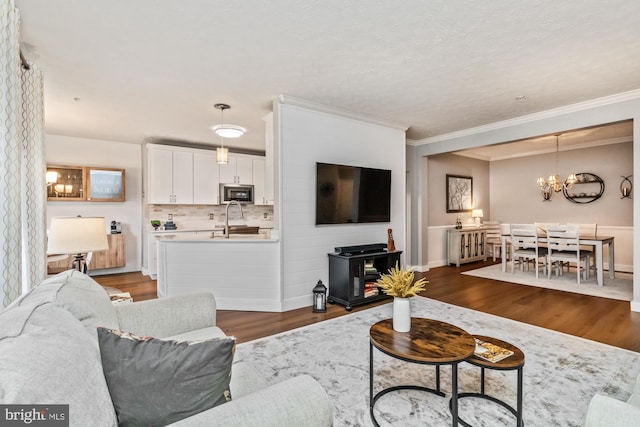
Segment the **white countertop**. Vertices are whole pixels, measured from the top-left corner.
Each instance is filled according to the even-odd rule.
[[[213,234],[213,230],[198,230],[198,232],[190,232],[172,233],[169,231],[165,233],[157,233],[156,238],[159,242],[165,242],[169,243],[174,242],[214,242],[218,243],[237,242],[253,243],[257,242],[261,243],[266,242],[273,242],[278,240],[277,232],[271,231],[267,233],[251,234],[233,234],[226,238],[222,233],[223,229],[216,229],[215,235]]]
[[[165,230],[161,228],[157,230],[152,229],[152,228],[147,231],[151,234],[156,235],[183,233],[207,232],[220,231],[224,231],[224,226],[220,227],[214,226],[215,227],[208,228],[188,229],[184,229],[180,228],[175,230]]]
[[[190,228],[179,228],[175,230],[167,230],[161,229],[155,230],[152,228],[147,229],[148,233],[155,235],[171,234],[182,233],[209,232],[214,232],[212,231],[220,232],[224,232],[224,226],[215,226],[208,228],[204,228],[206,227],[192,229]],[[259,226],[260,230],[273,230],[273,227],[265,227]],[[235,225],[234,223],[230,225]]]

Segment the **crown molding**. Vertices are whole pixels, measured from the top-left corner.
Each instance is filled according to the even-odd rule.
[[[283,94],[280,94],[277,99],[279,104],[295,106],[311,110],[322,113],[334,115],[353,120],[362,121],[407,132],[408,126],[373,118],[346,110],[322,104]]]
[[[408,145],[419,146],[473,135],[485,132],[492,131],[554,117],[586,110],[593,108],[609,105],[640,98],[640,88],[634,90],[620,93],[552,109],[515,118],[488,124],[440,135],[419,140],[407,140]]]

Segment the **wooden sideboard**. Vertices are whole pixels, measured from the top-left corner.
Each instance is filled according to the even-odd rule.
[[[94,252],[88,267],[89,271],[93,270],[102,269],[122,267],[126,266],[125,253],[125,243],[124,234],[107,234],[109,249],[105,251]],[[48,274],[54,274],[72,268],[73,256],[69,255],[66,259],[49,262],[47,268]]]
[[[464,263],[487,259],[486,246],[486,227],[469,227],[461,229],[448,229],[448,264],[454,264],[458,267]]]

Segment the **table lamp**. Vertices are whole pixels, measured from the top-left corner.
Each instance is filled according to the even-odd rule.
[[[481,209],[474,209],[473,208],[471,217],[475,218],[475,223],[476,227],[480,227],[481,225],[481,218],[483,218],[483,210]]]
[[[50,230],[48,234],[48,241],[47,254],[61,254],[74,255],[73,268],[77,268],[80,271],[86,273],[87,268],[84,258],[84,253],[101,251],[109,249],[106,234],[105,217],[79,217],[55,217],[51,219],[51,223]]]

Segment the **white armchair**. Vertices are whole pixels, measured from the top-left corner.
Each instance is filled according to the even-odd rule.
[[[632,393],[626,402],[608,396],[596,394],[592,399],[588,408],[584,424],[584,427],[626,427],[639,425],[640,415],[640,375],[637,379]]]

